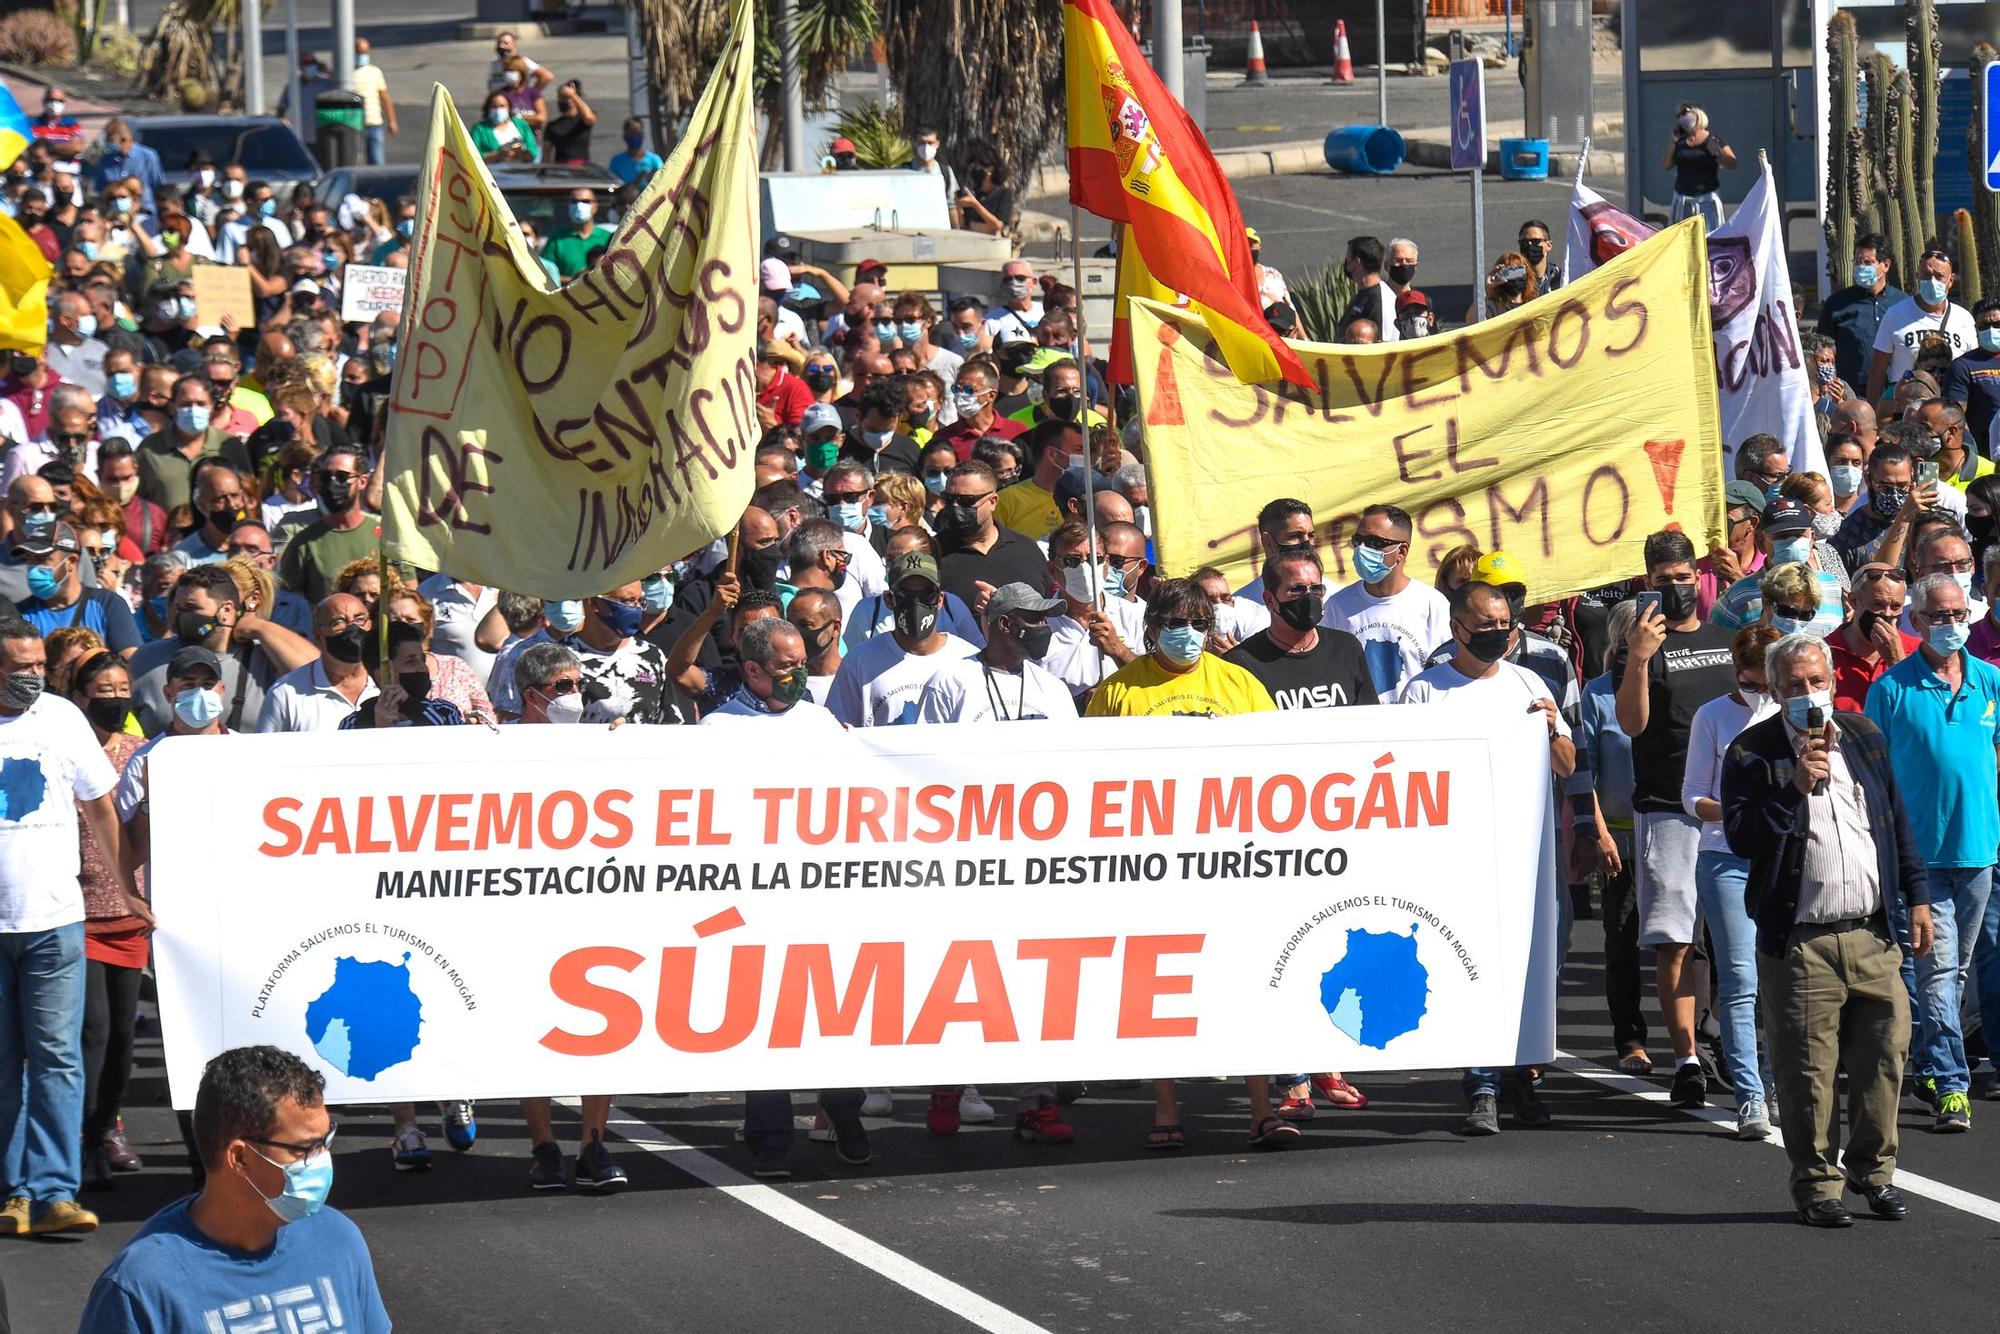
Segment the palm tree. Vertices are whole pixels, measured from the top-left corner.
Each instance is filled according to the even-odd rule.
[[[197,85],[220,93],[220,104],[207,109],[235,109],[259,112],[264,108],[242,108],[244,54],[239,48],[241,24],[241,0],[169,0],[142,52],[135,87],[153,97],[182,101],[184,86]],[[214,38],[218,27],[225,33],[225,45],[219,59]],[[267,8],[266,0],[257,0]]]
[[[1028,177],[1066,136],[1062,0],[883,0],[889,69],[910,129],[926,124],[939,131],[941,159],[961,164],[982,151],[992,151],[1005,167],[1018,195],[1027,191]]]
[[[698,99],[729,35],[730,7],[728,0],[632,0],[633,14],[638,22],[655,100],[657,149],[668,152],[675,128]],[[878,0],[796,0],[794,26],[800,57],[803,98],[808,111],[826,109],[833,95],[835,82],[850,54],[871,44],[879,33]],[[757,62],[757,103],[767,122],[763,154],[765,168],[776,165],[782,128],[782,90],[773,1],[760,4]]]

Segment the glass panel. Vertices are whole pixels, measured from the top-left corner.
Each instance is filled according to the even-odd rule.
[[[1641,67],[1645,70],[1714,70],[1768,68],[1771,63],[1772,14],[1770,5],[1752,0],[1723,5],[1644,4],[1637,13],[1641,44]]]

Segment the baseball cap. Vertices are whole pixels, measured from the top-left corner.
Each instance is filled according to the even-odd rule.
[[[1259,234],[1255,228],[1246,225],[1245,230],[1245,235],[1248,242],[1252,247],[1261,247],[1261,239]]]
[[[310,278],[302,278],[295,282],[290,290],[294,294],[304,293],[310,295],[318,295],[321,290],[320,285],[314,280]]]
[[[1504,551],[1496,551],[1483,556],[1474,567],[1474,579],[1498,587],[1504,587],[1511,584],[1526,585],[1528,580],[1525,564]]]
[[[858,151],[853,141],[844,137],[834,139],[829,147],[829,152],[836,154],[843,153],[854,153]]]
[[[892,558],[887,562],[887,584],[892,590],[905,579],[913,575],[922,577],[936,584],[941,584],[937,563],[927,551],[908,551]]]
[[[856,267],[857,281],[866,281],[865,275],[870,272],[878,272],[886,277],[887,269],[886,263],[879,259],[863,259]]]
[[[1811,530],[1813,526],[1812,512],[1803,504],[1790,498],[1780,498],[1769,503],[1762,513],[1761,531],[1774,536],[1799,533]]]
[[[990,624],[993,619],[1004,613],[1018,611],[1049,613],[1066,605],[1063,599],[1047,597],[1023,582],[1014,582],[1002,586],[990,596],[984,614],[985,621]]]
[[[761,264],[761,284],[765,291],[777,293],[789,292],[793,284],[789,265],[781,258],[765,258]]]
[[[797,253],[796,241],[788,234],[776,233],[766,240],[762,249],[762,257],[766,259],[780,258],[789,253]]]
[[[1764,489],[1745,481],[1730,481],[1725,490],[1726,506],[1746,506],[1761,517],[1766,507],[1766,495]]]
[[[48,536],[39,540],[29,539],[21,541],[11,548],[14,556],[46,556],[58,550],[73,554],[80,550],[78,539],[74,529],[66,523],[58,522]]]
[[[1084,469],[1080,466],[1072,466],[1064,470],[1057,478],[1052,491],[1054,503],[1059,511],[1064,510],[1070,500],[1081,501],[1085,490]],[[1098,471],[1092,483],[1096,491],[1119,490],[1112,476]]]
[[[831,404],[815,403],[806,409],[801,420],[800,427],[802,434],[810,434],[817,430],[831,427],[837,431],[843,429],[839,412]]]
[[[222,663],[218,655],[208,648],[198,645],[179,647],[170,660],[167,676],[169,680],[181,677],[194,668],[204,667],[211,671],[219,680],[222,676]]]
[[[1427,310],[1433,309],[1429,300],[1422,291],[1413,288],[1399,296],[1396,303],[1396,308],[1399,312],[1407,309],[1420,308]]]

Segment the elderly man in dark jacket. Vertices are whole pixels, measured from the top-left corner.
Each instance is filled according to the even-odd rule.
[[[1853,1221],[1842,1201],[1843,1183],[1883,1219],[1902,1219],[1908,1205],[1892,1183],[1897,1149],[1897,1107],[1910,1035],[1909,996],[1901,977],[1900,928],[1907,922],[1907,948],[1924,955],[1933,941],[1924,862],[1916,847],[1882,735],[1864,715],[1833,709],[1831,663],[1822,639],[1795,633],[1772,645],[1767,654],[1769,686],[1782,712],[1744,730],[1725,755],[1721,785],[1726,837],[1733,852],[1752,861],[1745,895],[1756,926],[1759,976],[1795,1205],[1804,1224],[1843,1228]],[[1835,1081],[1841,1067],[1849,1079],[1849,1142],[1841,1159]]]

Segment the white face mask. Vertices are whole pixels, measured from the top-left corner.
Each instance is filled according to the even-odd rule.
[[[935,159],[937,151],[937,144],[920,143],[915,147],[920,161],[929,162]]]
[[[551,724],[566,725],[580,724],[585,706],[580,689],[564,695],[548,698],[544,710],[546,721]]]

